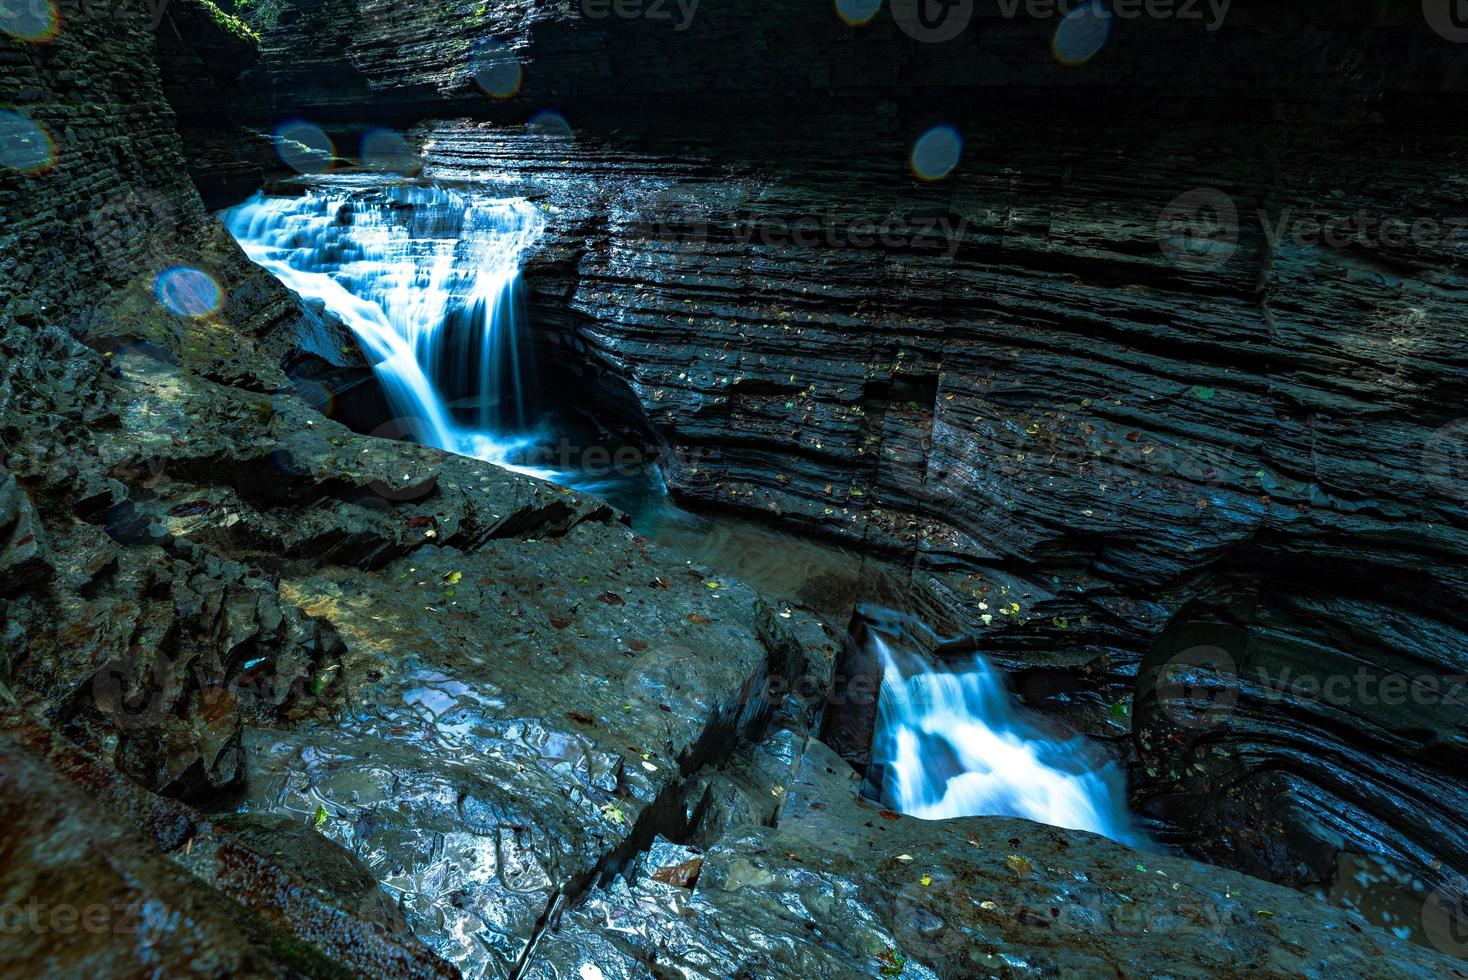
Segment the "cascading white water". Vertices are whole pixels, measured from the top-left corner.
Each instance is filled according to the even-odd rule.
[[[968,816],[1017,816],[1060,827],[1094,832],[1124,843],[1138,843],[1125,810],[1121,777],[1113,764],[1092,770],[1077,768],[1077,760],[1086,758],[1085,740],[1078,735],[1066,740],[1050,739],[1013,700],[998,674],[979,656],[962,672],[934,669],[914,659],[898,658],[882,638],[872,633],[871,641],[884,668],[872,760],[881,773],[883,802],[895,810],[926,820]]]
[[[525,380],[522,375],[516,290],[522,256],[544,230],[542,213],[525,199],[492,199],[439,186],[405,183],[364,187],[341,183],[315,185],[298,197],[257,196],[223,215],[227,227],[249,257],[303,297],[320,302],[352,330],[371,359],[391,403],[418,441],[446,450],[508,465],[511,454],[525,443]]]

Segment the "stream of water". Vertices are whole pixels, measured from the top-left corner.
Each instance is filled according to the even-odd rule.
[[[309,185],[299,197],[256,196],[222,216],[248,256],[304,298],[320,303],[350,328],[369,358],[391,404],[417,441],[614,497],[605,483],[589,486],[574,473],[520,466],[526,446],[544,437],[528,414],[522,315],[516,290],[523,256],[543,232],[543,215],[526,199],[491,197],[429,184],[355,185],[350,183]],[[910,653],[899,654],[874,635],[885,671],[872,759],[882,768],[884,803],[899,811],[927,819],[980,815],[1010,815],[1132,842],[1120,777],[1113,767],[1084,768],[1084,739],[1051,737],[1016,705],[996,672],[979,657],[961,671],[940,670]],[[785,557],[773,561],[782,594],[794,594]],[[687,529],[665,501],[655,524]],[[744,555],[729,572],[760,574]],[[752,532],[743,529],[731,540],[748,545]]]
[[[405,182],[380,186],[314,185],[295,198],[258,195],[223,215],[227,227],[251,259],[305,299],[321,303],[353,330],[403,425],[421,443],[544,476],[553,474],[516,465],[513,457],[527,442],[525,358],[521,354],[523,319],[517,290],[522,255],[540,236],[545,225],[540,211],[525,199],[480,196],[440,186]]]
[[[1092,768],[1083,736],[1056,737],[1036,718],[1019,706],[996,670],[981,657],[974,657],[958,670],[934,668],[914,654],[901,656],[876,633],[870,640],[884,669],[872,757],[874,766],[881,766],[883,803],[898,811],[928,820],[975,815],[1016,816],[1064,828],[1090,831],[1124,843],[1137,843],[1125,805],[1124,779],[1114,764]]]

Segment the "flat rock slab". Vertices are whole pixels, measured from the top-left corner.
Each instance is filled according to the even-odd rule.
[[[295,813],[360,856],[402,902],[418,935],[473,976],[509,972],[558,893],[577,890],[602,864],[632,851],[659,821],[658,802],[675,798],[686,774],[725,754],[768,709],[767,666],[781,648],[773,612],[752,593],[652,550],[619,524],[580,524],[564,536],[530,541],[492,541],[473,553],[430,546],[371,572],[344,570],[282,581],[282,593],[308,613],[332,624],[348,648],[340,667],[340,715],[285,730],[251,729],[244,739],[251,808]]]
[[[623,879],[564,916],[560,930],[542,938],[529,976],[617,980],[648,976],[839,978],[865,976],[924,978],[1107,976],[1465,977],[1465,964],[1403,941],[1297,892],[1195,862],[1135,850],[1092,835],[1003,817],[926,822],[882,810],[854,796],[858,783],[848,766],[819,742],[811,742],[785,799],[779,826],[733,832],[703,854],[694,887],[680,868],[690,855],[669,853],[670,870],[650,866],[630,885]]]

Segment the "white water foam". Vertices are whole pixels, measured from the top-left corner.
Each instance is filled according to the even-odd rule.
[[[526,379],[522,376],[521,325],[516,292],[523,255],[543,232],[544,218],[526,199],[485,197],[440,186],[407,183],[383,186],[317,185],[296,198],[259,195],[222,215],[228,229],[252,259],[301,296],[321,303],[351,329],[368,355],[392,405],[418,441],[546,478],[554,473],[511,465],[510,458],[530,442],[525,421]]]
[[[996,671],[979,656],[959,671],[936,669],[913,658],[899,658],[881,637],[871,636],[884,671],[873,750],[873,764],[881,766],[883,802],[897,811],[930,820],[978,815],[1022,817],[1062,828],[1090,831],[1126,844],[1139,843],[1126,811],[1121,775],[1113,763],[1090,770],[1078,761],[1091,757],[1081,736],[1060,740],[1052,738],[1014,700]]]

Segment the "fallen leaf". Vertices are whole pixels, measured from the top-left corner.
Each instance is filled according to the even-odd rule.
[[[676,887],[688,889],[694,889],[700,875],[703,861],[702,857],[695,857],[678,865],[660,868],[654,871],[652,876],[654,880]]]
[[[1006,857],[1006,866],[1013,872],[1020,875],[1028,875],[1033,873],[1033,867],[1030,861],[1024,857],[1019,855],[1010,855]]]

